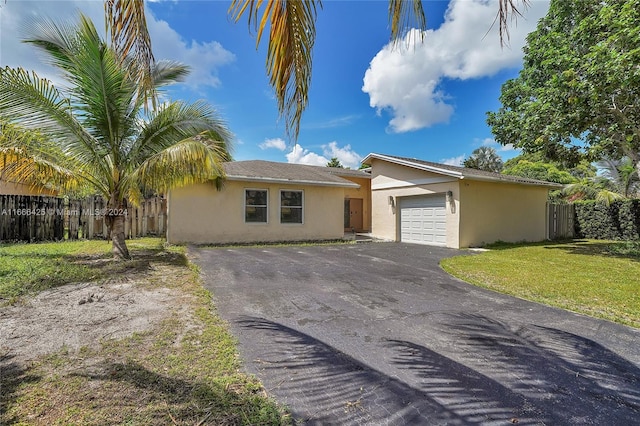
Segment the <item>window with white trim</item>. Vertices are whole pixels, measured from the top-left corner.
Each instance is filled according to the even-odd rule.
[[[303,191],[299,190],[298,191],[282,190],[280,192],[280,223],[303,224]]]
[[[265,189],[245,189],[245,223],[267,223],[268,211],[268,191]]]

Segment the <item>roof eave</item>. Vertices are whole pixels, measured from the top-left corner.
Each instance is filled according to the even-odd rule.
[[[243,181],[267,183],[285,184],[294,185],[322,186],[329,187],[358,188],[360,188],[360,185],[352,182],[333,182],[323,181],[297,180],[278,178],[273,178],[237,175],[227,175],[226,179],[230,181]]]
[[[396,158],[374,153],[370,153],[361,161],[366,164],[372,159],[378,159],[396,164],[414,168],[421,170],[445,175],[462,179],[464,177],[462,173],[454,171],[426,165]]]
[[[496,178],[488,176],[466,175],[462,177],[469,180],[473,180],[495,182],[508,183],[524,185],[533,186],[549,187],[551,189],[559,189],[564,187],[564,185],[552,182],[532,181],[529,182],[525,181],[505,179]]]
[[[362,174],[348,173],[343,173],[331,171],[329,173],[336,176],[343,178],[350,178],[348,177],[357,178],[368,179],[372,179],[371,175],[365,172],[361,173]]]

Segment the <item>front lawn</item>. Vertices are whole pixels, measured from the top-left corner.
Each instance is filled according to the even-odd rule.
[[[44,290],[53,287],[70,283],[99,278],[104,275],[104,271],[93,267],[82,260],[91,256],[94,265],[99,258],[106,259],[110,257],[111,243],[106,241],[93,240],[87,241],[63,242],[59,243],[9,244],[0,244],[0,306],[3,299],[12,302],[24,295]]]
[[[134,260],[117,263],[109,258],[110,244],[102,241],[4,245],[0,247],[0,290],[7,299],[18,297],[13,305],[0,306],[3,330],[9,332],[11,338],[0,338],[0,424],[39,425],[217,425],[292,424],[291,416],[268,396],[258,380],[243,373],[235,341],[226,323],[217,316],[210,293],[203,288],[196,267],[189,263],[182,247],[164,247],[161,239],[146,238],[127,242]],[[40,349],[46,337],[40,329],[65,331],[70,326],[82,345],[76,348],[67,345],[41,356],[31,357],[22,350],[26,346]],[[131,322],[141,324],[138,332],[110,339],[109,326],[126,327],[132,314]],[[153,321],[141,309],[146,304],[162,303],[161,317]],[[89,283],[72,284],[85,279],[100,284],[96,298],[83,302]],[[33,318],[24,313],[44,304],[60,308]],[[74,322],[63,327],[60,322],[67,317],[55,317],[58,312],[72,311]],[[32,294],[49,287],[60,287],[42,293],[32,299]],[[95,333],[102,337],[95,342],[87,338]]]
[[[491,247],[489,251],[469,256],[461,256],[442,260],[441,266],[449,273],[470,283],[503,293],[640,328],[640,245],[635,243],[592,241],[575,241],[571,242],[522,245],[498,245]]]

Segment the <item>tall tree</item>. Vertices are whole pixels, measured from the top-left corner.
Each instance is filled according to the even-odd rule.
[[[554,182],[562,184],[568,184],[576,182],[578,180],[568,172],[560,169],[553,164],[541,161],[535,162],[525,160],[521,160],[516,163],[511,163],[509,167],[505,167],[502,171],[503,174],[522,177],[550,182]]]
[[[464,167],[499,173],[503,167],[503,162],[496,150],[492,147],[483,146],[474,150],[469,158],[465,159],[463,163]]]
[[[512,144],[529,152],[543,152],[547,157],[575,163],[582,158],[597,160],[607,156],[614,158],[629,157],[640,176],[640,65],[640,0],[595,1],[591,0],[552,0],[547,16],[540,21],[536,30],[528,36],[523,68],[517,78],[506,82],[503,86],[500,98],[502,105],[498,112],[488,112],[488,120],[497,141],[503,144]]]
[[[325,165],[328,167],[340,168],[344,168],[344,167],[341,163],[337,157],[332,157],[328,163]]]
[[[586,160],[582,160],[577,164],[568,164],[567,162],[559,161],[552,161],[546,158],[542,152],[523,152],[516,156],[505,161],[502,173],[509,174],[507,170],[517,166],[519,162],[526,161],[535,164],[542,163],[549,164],[555,167],[559,171],[567,172],[576,179],[582,179],[595,177],[597,171],[596,167]],[[559,181],[552,181],[555,182],[564,183]]]
[[[40,129],[58,149],[53,151],[46,145],[17,142],[0,147],[3,174],[14,180],[35,184],[46,184],[62,188],[72,188],[87,184],[107,199],[107,221],[112,239],[114,256],[127,259],[129,255],[125,242],[123,212],[129,203],[137,204],[144,192],[151,189],[162,192],[179,185],[216,179],[224,174],[222,162],[229,159],[228,150],[231,136],[225,124],[208,104],[200,101],[192,104],[169,102],[145,115],[143,107],[144,100],[138,96],[137,62],[130,58],[124,60],[101,39],[92,21],[82,15],[77,26],[57,24],[48,20],[33,27],[33,38],[26,41],[46,54],[51,64],[58,68],[66,82],[65,88],[57,88],[51,82],[21,68],[0,68],[0,116],[27,129]],[[185,66],[171,62],[157,62],[152,67],[153,90],[181,79],[188,71]]]
[[[249,27],[253,26],[256,32],[256,47],[260,42],[264,31],[268,26],[269,30],[266,65],[268,75],[276,96],[279,113],[284,119],[288,136],[297,141],[302,115],[308,104],[308,94],[311,81],[313,49],[315,38],[315,24],[318,8],[322,8],[322,0],[232,0],[229,12],[233,20],[238,21],[244,16],[248,16]],[[122,49],[122,53],[126,54],[129,49],[135,49],[142,62],[146,60],[152,61],[151,45],[146,28],[143,0],[105,0],[105,7],[113,38]],[[426,30],[426,20],[422,5],[422,0],[389,0],[389,20],[392,41],[399,41],[411,26],[415,26],[421,30]],[[500,44],[509,37],[508,22],[521,14],[530,0],[498,0],[498,9],[495,22],[499,24]],[[141,76],[141,81],[148,81],[147,77]],[[142,64],[138,69],[145,70]],[[362,8],[368,7],[364,2]]]

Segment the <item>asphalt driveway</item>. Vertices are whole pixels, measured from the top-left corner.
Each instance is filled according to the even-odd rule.
[[[440,259],[461,253],[454,250],[397,243],[371,243],[352,245],[286,247],[190,249],[193,260],[201,267],[207,288],[213,292],[218,313],[231,324],[248,371],[257,375],[270,393],[290,408],[296,419],[305,424],[428,424],[549,424],[636,425],[640,416],[640,331],[480,289],[450,277],[438,267]]]

